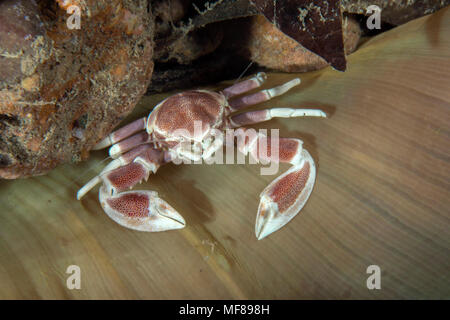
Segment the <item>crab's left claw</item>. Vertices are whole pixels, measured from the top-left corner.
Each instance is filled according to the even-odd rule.
[[[156,192],[152,191],[131,191],[118,193],[117,195],[110,195],[105,187],[101,186],[99,193],[99,198],[103,209],[111,219],[123,226],[128,228],[141,231],[154,232],[185,228],[185,221],[181,215],[166,202],[160,198]]]
[[[287,224],[302,209],[310,195],[314,185],[316,171],[314,161],[308,152],[304,148],[301,152],[301,160],[287,171],[276,179],[264,189],[260,196],[261,199],[257,215],[255,229],[256,237],[260,240]]]

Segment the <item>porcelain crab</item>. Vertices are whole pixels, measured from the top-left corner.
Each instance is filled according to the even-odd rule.
[[[207,159],[224,146],[224,140],[212,135],[214,130],[223,131],[265,121],[277,117],[300,117],[304,116],[327,117],[323,111],[312,109],[273,108],[269,109],[236,113],[247,106],[251,106],[281,95],[300,83],[300,79],[296,78],[277,87],[264,90],[248,95],[239,96],[261,86],[266,78],[265,73],[259,73],[249,79],[235,84],[219,92],[200,90],[186,91],[169,97],[157,105],[148,116],[137,120],[113,132],[97,144],[93,149],[102,149],[110,146],[109,153],[113,160],[101,172],[78,191],[76,198],[80,199],[98,183],[102,183],[99,192],[99,198],[102,208],[108,216],[121,225],[136,230],[153,232],[184,228],[186,222],[180,214],[153,191],[126,191],[143,180],[147,180],[150,173],[155,173],[161,165],[177,160],[192,160]],[[267,136],[260,133],[253,136],[247,136],[238,148],[242,152],[254,158],[290,163],[292,167],[268,185],[261,193],[255,228],[256,238],[261,239],[282,227],[292,219],[302,208],[311,194],[315,180],[316,169],[314,161],[308,152],[302,148],[302,141],[294,138],[279,138],[277,157],[273,157],[268,149],[262,156],[262,148],[269,148],[270,142],[263,144],[259,142]],[[200,130],[194,128],[194,123],[200,123]],[[194,152],[196,148],[204,151],[200,153]],[[245,128],[239,132],[245,132]]]

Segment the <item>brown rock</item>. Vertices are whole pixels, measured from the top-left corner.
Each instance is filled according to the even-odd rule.
[[[179,21],[185,16],[189,6],[191,6],[191,0],[170,0],[168,1],[158,1],[153,5],[154,10],[153,10],[155,17],[159,18],[159,21],[157,21],[157,24],[163,23],[174,23]]]
[[[326,67],[328,64],[324,59],[301,46],[299,43],[285,35],[272,24],[262,16],[256,16],[251,18],[250,34],[247,43],[247,47],[251,60],[265,67],[286,72],[304,72],[316,70]],[[359,41],[361,34],[361,30],[358,22],[350,17],[344,17],[343,21],[344,39],[344,48],[347,55],[355,50]]]
[[[44,0],[38,2],[23,0],[7,0],[0,3],[0,178],[14,178],[43,174],[62,162],[78,161],[87,157],[89,149],[116,126],[133,108],[148,86],[153,68],[152,58],[153,50],[152,36],[153,24],[147,10],[147,0],[60,1]],[[80,29],[69,29],[66,21],[71,16],[65,10],[71,5],[78,5],[81,11]]]
[[[199,58],[208,54],[216,50],[221,43],[223,37],[223,33],[220,25],[215,25],[213,24],[197,30],[195,30],[184,36],[178,38],[170,44],[168,44],[163,41],[155,41],[158,47],[155,51],[154,58],[156,62],[171,62],[175,61],[180,64],[188,64]]]
[[[305,48],[317,54],[326,60],[335,69],[341,71],[346,71],[346,62],[342,32],[342,18],[340,0],[285,0],[280,3],[270,0],[250,0],[258,10],[263,15],[282,32],[299,43]]]

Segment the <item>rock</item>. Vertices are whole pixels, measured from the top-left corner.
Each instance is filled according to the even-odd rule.
[[[155,44],[154,59],[155,63],[176,63],[182,65],[187,65],[191,63],[195,60],[216,50],[222,41],[223,33],[219,25],[215,24],[211,24],[191,30],[189,24],[186,27],[181,20],[185,17],[188,12],[190,7],[194,8],[193,4],[191,0],[172,0],[168,1],[159,1],[154,4],[153,9],[153,15],[155,18]]]
[[[324,59],[301,46],[299,43],[284,34],[262,16],[256,16],[252,18],[247,41],[247,49],[250,56],[251,60],[265,67],[286,72],[304,72],[316,70],[326,67],[328,64]],[[343,18],[344,42],[344,48],[347,55],[355,50],[359,41],[361,34],[361,30],[358,22],[354,19],[350,17]]]
[[[170,34],[175,24],[181,20],[186,14],[191,4],[191,0],[172,0],[168,1],[158,1],[152,5],[152,9],[155,20],[155,38],[161,38]]]
[[[193,31],[183,36],[181,36],[171,43],[168,43],[163,40],[155,40],[156,47],[154,57],[155,62],[160,63],[175,62],[182,65],[186,65],[191,63],[199,58],[211,53],[218,48],[221,43],[223,36],[223,32],[220,24],[212,24]]]
[[[25,0],[7,0],[0,3],[0,177],[9,179],[45,173],[59,164],[68,161],[77,161],[87,158],[89,150],[118,124],[134,107],[148,86],[152,74],[153,36],[153,23],[147,9],[147,0],[113,0],[59,1],[43,0],[38,2]],[[68,29],[67,19],[71,16],[66,11],[73,4],[80,8],[80,29]]]
[[[280,6],[277,1],[267,0],[249,0],[268,21],[275,25],[275,27],[289,37],[295,40],[306,49],[320,56],[332,66],[335,70],[346,71],[346,59],[343,40],[343,28],[340,0],[284,0]]]

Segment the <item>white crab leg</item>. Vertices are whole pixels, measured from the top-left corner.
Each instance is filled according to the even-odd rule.
[[[271,99],[277,96],[279,96],[285,93],[292,88],[300,84],[301,80],[298,78],[294,78],[294,79],[274,88],[266,89],[250,95],[245,96],[240,98],[234,99],[229,102],[230,107],[233,112],[247,106],[254,105]]]
[[[153,191],[124,191],[130,189],[135,185],[143,180],[147,180],[151,172],[155,173],[160,166],[165,162],[164,157],[164,152],[156,149],[149,149],[141,154],[131,163],[108,172],[103,173],[100,177],[103,182],[103,184],[99,191],[99,198],[102,208],[108,216],[121,225],[134,230],[153,232],[184,228],[185,222],[181,215],[163,200],[159,198],[157,193]]]
[[[160,198],[156,192],[152,191],[133,191],[123,192],[113,196],[109,195],[105,187],[101,187],[99,193],[99,198],[102,208],[109,217],[119,224],[127,228],[141,231],[154,232],[171,230],[184,228],[186,223],[182,216],[166,202]]]
[[[147,144],[143,145],[140,145],[117,158],[112,161],[104,168],[100,174],[92,179],[81,188],[79,190],[77,193],[77,199],[79,200],[87,193],[98,184],[102,181],[101,176],[106,174],[106,173],[111,171],[120,167],[128,164],[141,154],[148,151],[148,150],[152,149],[151,145]]]
[[[293,138],[280,138],[278,141],[278,152],[272,154],[272,147],[273,141],[261,133],[253,135],[248,135],[249,138],[244,140],[246,142],[238,146],[239,150],[244,153],[248,153],[256,159],[263,160],[267,160],[292,164],[292,167],[269,184],[262,192],[260,196],[260,202],[256,219],[255,230],[256,237],[260,240],[279,229],[296,216],[303,207],[308,199],[314,186],[316,171],[314,161],[308,152],[302,148],[303,141]],[[265,143],[261,143],[261,139],[265,139]]]
[[[109,150],[109,154],[112,159],[116,159],[117,158],[122,154],[140,145],[150,142],[150,138],[149,134],[145,131],[142,131],[111,146]]]
[[[93,147],[92,150],[97,150],[105,148],[114,144],[132,135],[137,132],[145,129],[147,121],[146,117],[143,117],[132,122],[126,125],[111,133]]]
[[[229,117],[230,123],[232,128],[240,127],[240,126],[258,123],[269,120],[275,118],[303,117],[327,117],[326,113],[321,110],[315,109],[305,109],[283,108],[272,108],[268,109],[253,111],[246,112],[236,115]]]
[[[235,84],[227,88],[222,91],[225,97],[228,98],[238,95],[256,88],[261,86],[266,79],[267,77],[265,73],[264,72],[260,72],[253,77],[249,79]]]
[[[302,150],[301,155],[302,161],[291,168],[268,185],[263,191],[260,196],[261,198],[256,220],[255,229],[256,236],[260,240],[282,227],[297,215],[304,206],[312,191],[315,181],[316,170],[314,162],[311,156],[306,150]]]

